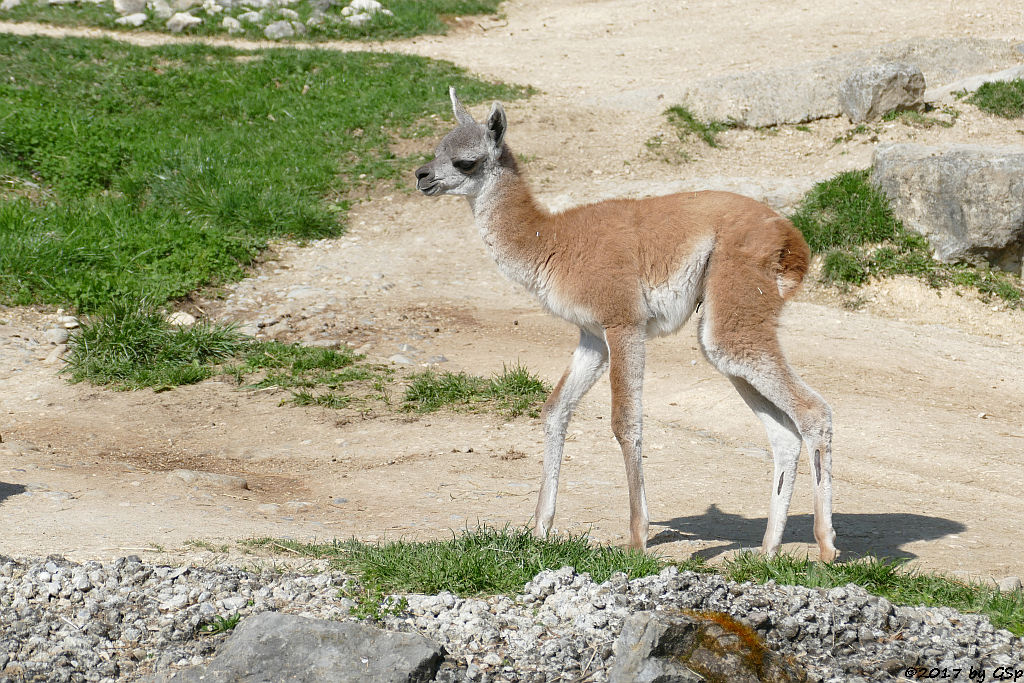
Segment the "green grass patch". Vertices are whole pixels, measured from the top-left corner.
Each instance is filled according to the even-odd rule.
[[[265,538],[245,542],[248,546],[330,560],[336,569],[354,574],[363,586],[356,596],[358,605],[372,617],[376,610],[396,607],[385,599],[386,594],[451,592],[463,596],[490,594],[516,594],[540,571],[570,566],[599,583],[622,571],[632,579],[654,574],[673,564],[682,571],[719,572],[733,582],[775,583],[828,589],[853,583],[898,605],[948,606],[966,612],[987,615],[996,627],[1007,629],[1020,636],[1024,631],[1024,597],[1020,590],[1004,594],[992,587],[908,569],[903,561],[869,557],[842,563],[824,564],[783,554],[769,559],[754,553],[740,553],[717,568],[697,557],[682,563],[672,563],[652,555],[591,543],[586,535],[537,538],[527,529],[508,526],[498,529],[482,525],[442,541],[389,541],[368,544],[357,540],[311,543]]]
[[[104,308],[103,315],[84,320],[79,330],[69,338],[67,365],[63,370],[74,383],[84,381],[121,390],[162,389],[195,383],[216,375],[229,375],[241,386],[258,389],[276,387],[290,391],[292,404],[343,408],[362,400],[385,400],[393,372],[384,366],[369,364],[347,347],[335,349],[314,348],[272,341],[259,341],[236,332],[233,327],[200,322],[191,327],[170,325],[161,311],[154,304],[116,302]]]
[[[128,302],[120,300],[105,307],[100,315],[84,318],[80,327],[69,339],[64,371],[74,383],[83,381],[120,390],[151,388],[159,390],[195,383],[217,375],[231,377],[237,385],[252,389],[278,388],[290,392],[289,404],[339,409],[354,408],[362,412],[391,404],[391,389],[396,380],[395,371],[388,366],[370,363],[348,347],[320,348],[258,340],[239,334],[233,327],[200,322],[189,328],[169,324],[163,312],[152,301]],[[496,411],[509,419],[524,414],[535,416],[550,387],[518,363],[487,379],[460,373],[426,371],[409,376],[401,408],[408,412],[432,412],[446,405]]]
[[[213,375],[217,364],[241,352],[247,345],[245,338],[230,327],[215,326],[200,322],[189,328],[170,325],[160,311],[150,303],[132,304],[118,302],[108,306],[103,317],[85,321],[69,340],[66,366],[63,370],[74,383],[84,381],[117,389],[162,388],[199,382]]]
[[[675,129],[680,140],[683,141],[691,135],[695,135],[704,142],[711,147],[718,148],[719,144],[716,137],[719,133],[735,127],[735,123],[719,121],[703,122],[698,119],[685,107],[678,105],[665,110],[665,114],[669,122]]]
[[[940,111],[943,117],[932,115],[914,110],[894,110],[883,115],[882,120],[887,122],[892,121],[898,121],[907,126],[926,129],[936,127],[949,128],[954,126],[960,114],[958,110],[948,107],[943,107]]]
[[[370,544],[355,540],[308,544],[274,539],[258,539],[251,542],[254,546],[272,549],[281,547],[312,557],[330,559],[338,569],[356,574],[363,585],[385,593],[435,593],[445,590],[464,596],[487,594],[515,594],[541,570],[571,566],[580,572],[588,572],[595,581],[603,582],[616,572],[624,572],[631,578],[655,574],[668,565],[664,561],[644,553],[589,543],[588,536],[552,536],[546,539],[537,538],[529,529],[506,526],[501,529],[482,526],[454,535],[451,540],[422,542],[390,541]]]
[[[342,10],[347,2],[323,8],[322,4],[312,0],[299,0],[284,7],[270,7],[262,10],[259,22],[240,20],[241,30],[231,35],[223,25],[224,17],[238,18],[250,10],[242,2],[235,7],[207,8],[203,6],[191,8],[186,12],[203,21],[183,30],[184,35],[225,36],[264,40],[264,27],[276,21],[294,19],[289,13],[282,13],[282,8],[298,13],[298,18],[306,27],[306,33],[297,33],[284,41],[361,40],[382,40],[406,38],[426,34],[444,34],[448,28],[447,18],[457,16],[495,14],[501,0],[385,0],[383,4],[393,15],[379,13],[358,27],[345,20]],[[118,14],[109,0],[97,3],[83,2],[61,5],[55,5],[27,0],[15,8],[0,12],[0,19],[11,21],[31,21],[63,26],[88,26],[120,31],[154,31],[170,33],[166,26],[167,19],[157,18],[152,7],[145,8],[146,22],[138,28],[117,24]]]
[[[447,85],[456,85],[465,101],[517,97],[522,89],[481,83],[451,64],[411,56],[284,49],[248,52],[194,45],[138,47],[116,42],[2,35],[0,39],[0,246],[0,303],[11,305],[42,303],[72,306],[88,314],[115,300],[148,298],[157,303],[185,295],[201,286],[237,280],[271,238],[311,239],[341,234],[353,190],[381,180],[394,180],[420,160],[396,156],[388,145],[399,132],[412,130],[433,113],[447,116]]]
[[[868,171],[850,171],[816,185],[806,196],[791,220],[802,233],[813,251],[823,255],[823,279],[839,285],[862,285],[872,278],[905,275],[921,278],[934,287],[961,287],[974,289],[984,297],[995,297],[1012,306],[1024,306],[1024,290],[1019,279],[1006,272],[975,267],[969,264],[943,264],[931,258],[928,242],[924,237],[908,232],[893,215],[885,197],[870,184]]]
[[[211,636],[229,632],[237,626],[241,619],[241,615],[237,612],[227,617],[216,615],[210,620],[202,624],[197,627],[197,632],[202,635]]]
[[[946,606],[968,613],[979,613],[988,616],[997,628],[1005,628],[1019,636],[1024,634],[1024,596],[1020,590],[1010,593],[1001,593],[994,587],[978,583],[966,583],[937,574],[923,573],[906,568],[904,561],[873,558],[864,558],[849,562],[825,564],[782,554],[770,559],[753,553],[742,553],[725,562],[724,575],[732,581],[764,583],[771,579],[781,584],[828,589],[853,583],[896,604],[905,605]]]
[[[1024,117],[1024,78],[1010,81],[985,83],[966,99],[982,110],[995,115],[1010,119]]]
[[[456,373],[446,371],[440,373],[430,370],[412,375],[403,398],[403,409],[412,412],[427,413],[447,407],[476,409],[481,408],[495,408],[501,413],[511,418],[525,413],[532,417],[539,416],[539,407],[551,389],[547,384],[518,363],[511,367],[505,366],[502,372],[488,379],[462,372]]]

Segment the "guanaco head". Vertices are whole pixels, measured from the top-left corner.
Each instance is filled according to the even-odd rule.
[[[435,151],[435,159],[416,170],[417,188],[426,195],[450,194],[474,197],[479,195],[487,179],[493,177],[500,166],[514,163],[503,142],[507,126],[507,119],[502,105],[495,101],[485,124],[478,124],[462,105],[453,86],[449,91],[454,113],[458,126],[444,137]]]

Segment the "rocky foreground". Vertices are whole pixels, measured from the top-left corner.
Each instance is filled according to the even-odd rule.
[[[735,584],[716,576],[666,569],[658,575],[629,581],[621,574],[599,584],[569,568],[539,573],[518,596],[461,599],[450,594],[407,596],[407,609],[384,618],[385,629],[416,632],[445,648],[444,680],[506,681],[608,680],[623,646],[614,647],[626,621],[643,630],[643,612],[668,613],[683,609],[720,611],[753,628],[777,655],[798,664],[807,680],[834,681],[884,680],[908,677],[908,671],[946,670],[946,678],[968,680],[971,672],[986,671],[986,681],[1024,669],[1024,640],[992,626],[988,618],[943,608],[898,607],[853,585],[828,590],[776,585]],[[0,556],[0,681],[129,681],[155,677],[162,680],[184,666],[200,672],[229,636],[203,634],[203,625],[237,613],[243,618],[270,610],[322,620],[355,621],[349,613],[356,603],[344,596],[353,585],[351,577],[331,571],[313,575],[248,571],[228,566],[209,568],[158,566],[130,557],[110,562],[74,563],[60,557],[15,559]]]

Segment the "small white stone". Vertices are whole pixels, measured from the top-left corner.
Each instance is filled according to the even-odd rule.
[[[279,15],[287,19],[292,20],[298,20],[299,16],[298,12],[288,8],[282,8],[278,10]]]
[[[4,0],[0,5],[0,10],[5,11],[18,7],[21,3],[21,0]]]
[[[116,12],[122,16],[135,14],[144,11],[146,7],[146,0],[113,0],[113,7]]]
[[[67,328],[61,327],[48,329],[43,335],[43,341],[52,344],[57,345],[66,343],[70,334]]]
[[[59,345],[55,346],[45,358],[43,362],[48,365],[53,365],[62,361],[67,348],[63,343]]]
[[[247,598],[240,596],[235,596],[231,597],[225,598],[221,601],[224,610],[231,611],[237,611],[246,606],[247,602]]]
[[[278,40],[291,37],[295,35],[295,31],[291,23],[284,20],[271,23],[264,30],[264,34],[266,38],[273,40]]]
[[[263,17],[262,12],[256,11],[249,11],[238,15],[237,19],[241,21],[252,23],[258,23],[262,21]]]
[[[368,14],[353,14],[344,18],[349,23],[354,26],[361,26],[369,22],[372,18],[372,16]]]
[[[147,21],[148,17],[144,12],[138,12],[121,17],[115,20],[115,24],[122,25],[127,25],[135,27],[139,27]]]
[[[168,20],[166,25],[169,30],[176,33],[182,32],[185,28],[202,23],[201,19],[186,13],[178,12]]]
[[[196,318],[190,314],[184,311],[176,311],[167,317],[167,322],[172,325],[181,326],[190,326],[196,323]]]
[[[373,14],[381,11],[384,7],[376,0],[352,0],[348,6],[355,12],[363,12]]]
[[[1009,576],[997,582],[997,585],[1000,592],[1004,593],[1017,591],[1022,588],[1022,583],[1020,578],[1016,576]]]
[[[231,34],[242,32],[243,29],[240,21],[230,16],[225,16],[221,23],[222,28],[226,29]]]
[[[148,4],[149,8],[153,11],[155,17],[162,20],[166,20],[172,16],[174,12],[166,0],[151,0]]]

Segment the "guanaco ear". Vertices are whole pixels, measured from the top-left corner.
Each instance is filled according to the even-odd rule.
[[[487,121],[487,136],[495,151],[500,151],[507,128],[507,118],[504,109],[500,102],[494,102]]]
[[[456,120],[460,125],[475,124],[475,120],[473,118],[464,107],[458,98],[454,87],[450,85],[449,92],[450,98],[452,103],[453,111]]]

